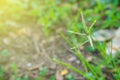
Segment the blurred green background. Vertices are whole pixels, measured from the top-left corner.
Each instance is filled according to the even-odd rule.
[[[119,27],[120,23],[119,24],[120,18],[120,7],[119,0],[43,0],[21,0],[1,0],[0,3],[0,17],[1,15],[0,22],[0,30],[1,30],[0,34],[4,33],[6,34],[8,30],[18,26],[17,23],[21,23],[32,22],[40,25],[40,26],[46,35],[50,35],[52,31],[53,33],[57,28],[61,27],[69,30],[78,31],[78,32],[83,28],[82,26],[81,19],[79,14],[82,9],[85,18],[88,25],[94,20],[97,20],[95,27],[99,29],[100,28],[115,28]]]

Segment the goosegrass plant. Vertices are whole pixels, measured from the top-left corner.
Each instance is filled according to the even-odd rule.
[[[86,22],[83,16],[83,14],[81,11],[82,23],[84,28],[84,32],[86,33],[82,33],[71,31],[67,31],[74,34],[73,35],[75,34],[76,36],[76,34],[82,36],[86,36],[87,38],[87,40],[80,44],[82,45],[76,47],[75,46],[79,44],[72,44],[64,35],[65,40],[67,41],[69,45],[74,47],[73,49],[72,47],[72,53],[73,53],[78,57],[82,64],[84,68],[84,70],[81,70],[77,68],[76,67],[62,61],[54,58],[53,61],[57,63],[65,66],[79,74],[86,78],[88,80],[105,80],[107,79],[107,75],[104,72],[103,67],[107,70],[108,68],[108,73],[112,74],[113,76],[112,78],[116,80],[119,80],[120,78],[118,78],[118,77],[120,74],[119,68],[115,60],[115,59],[119,60],[115,57],[113,57],[112,52],[112,50],[110,55],[108,55],[106,54],[106,50],[107,46],[106,43],[100,42],[95,42],[95,45],[93,45],[93,40],[91,36],[93,27],[96,21],[96,20],[92,23],[90,27],[86,25]],[[100,52],[100,56],[97,57],[98,60],[95,61],[97,61],[96,64],[93,64],[88,61],[84,56],[82,52],[80,51],[80,47],[87,43],[88,42],[89,42],[93,50],[94,49],[95,49],[99,51],[98,55]],[[109,71],[109,69],[114,70],[114,69],[116,70],[115,73]],[[117,78],[116,76],[114,75],[117,75]]]
[[[68,31],[68,32],[76,34],[82,36],[80,35],[85,36],[87,37],[89,42],[90,42],[90,44],[92,47],[93,49],[94,47],[91,35],[91,30],[93,27],[96,21],[96,19],[90,26],[90,27],[87,26],[85,20],[83,16],[83,13],[81,11],[82,22],[84,29],[84,33],[80,33],[71,31]]]

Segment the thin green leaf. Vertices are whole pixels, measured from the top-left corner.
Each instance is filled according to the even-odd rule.
[[[86,40],[86,41],[78,45],[76,46],[78,47],[72,47],[71,49],[79,48],[88,42],[90,40]]]
[[[82,12],[81,11],[82,23],[86,33],[88,32],[87,26],[85,20]]]
[[[71,31],[67,31],[74,34],[80,35],[84,36],[82,35],[86,35],[87,34],[75,32]]]
[[[94,20],[94,21],[91,25],[88,31],[90,33],[91,30],[96,22],[96,20]]]
[[[78,73],[84,76],[84,72],[78,69],[77,68],[70,65],[61,61],[54,58],[53,60],[52,58],[53,61],[60,64],[65,66]]]
[[[89,41],[92,48],[94,49],[94,47],[92,39],[90,35],[87,36]]]

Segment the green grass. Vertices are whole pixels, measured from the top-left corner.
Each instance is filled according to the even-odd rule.
[[[98,60],[95,61],[98,61],[96,65],[89,63],[85,57],[84,58],[83,53],[81,53],[79,49],[80,47],[80,46],[73,49],[73,53],[77,56],[82,63],[83,67],[84,65],[84,70],[80,70],[74,66],[68,64],[57,59],[53,59],[53,61],[60,64],[65,66],[79,74],[86,78],[88,80],[105,80],[107,79],[104,72],[102,68],[104,66],[106,69],[107,71],[107,67],[108,68],[112,70],[117,70],[113,73],[108,70],[107,74],[108,73],[112,74],[114,80],[118,80],[120,79],[119,77],[120,75],[119,66],[116,62],[115,60],[119,61],[118,58],[113,56],[112,53],[109,55],[106,54],[106,43],[102,42],[97,42],[93,47],[93,41],[91,37],[91,31],[94,25],[95,21],[92,23],[90,27],[87,26],[82,13],[81,13],[83,28],[84,26],[84,32],[86,33],[83,33],[68,31],[74,34],[76,34],[80,36],[81,38],[83,35],[87,37],[87,39],[85,43],[88,41],[93,49],[96,49],[100,52],[98,53],[102,56],[97,56],[99,57],[96,56]],[[69,39],[66,39],[68,43],[71,45]],[[78,43],[74,44],[73,45],[74,48],[77,44]],[[81,46],[84,45],[84,42],[83,42]],[[76,41],[78,40],[73,40]]]

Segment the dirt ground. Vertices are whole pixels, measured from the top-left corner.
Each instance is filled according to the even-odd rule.
[[[38,25],[33,22],[31,23],[27,22],[29,23],[17,23],[18,26],[14,28],[15,27],[11,27],[9,31],[8,30],[7,35],[1,37],[0,40],[0,51],[9,51],[9,55],[7,57],[2,55],[0,57],[1,60],[0,63],[4,65],[7,72],[8,71],[9,73],[11,64],[17,64],[19,68],[20,74],[21,76],[26,75],[27,75],[31,76],[36,77],[30,74],[35,73],[35,71],[33,70],[40,69],[45,66],[52,70],[51,72],[50,70],[50,74],[52,74],[52,71],[55,73],[60,70],[64,69],[65,67],[62,66],[55,63],[56,62],[51,61],[52,58],[57,58],[65,62],[69,63],[78,67],[79,69],[81,64],[78,59],[74,59],[77,57],[71,53],[70,48],[67,44],[64,39],[62,39],[56,32],[55,35],[48,37],[45,36],[42,30],[41,26]],[[36,73],[37,75],[37,72],[40,70],[37,70]],[[12,29],[13,28],[15,29]]]

